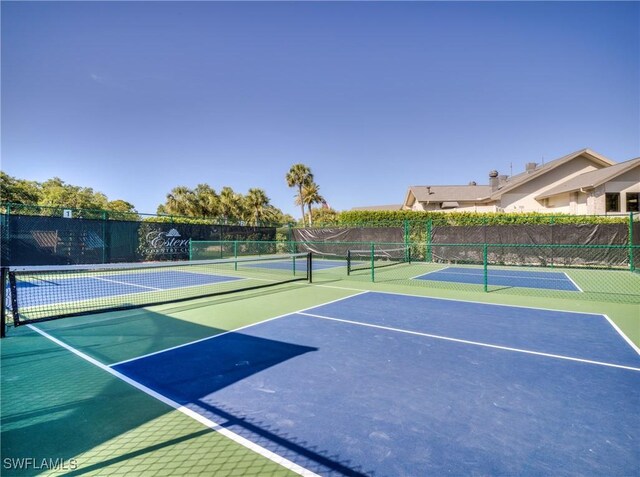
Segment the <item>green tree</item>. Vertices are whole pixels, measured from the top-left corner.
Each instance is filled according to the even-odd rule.
[[[107,196],[100,192],[96,192],[91,188],[75,186],[67,183],[57,177],[55,177],[46,181],[42,184],[39,205],[50,206],[61,206],[82,209],[105,209],[108,202]]]
[[[235,193],[231,187],[226,186],[222,188],[220,195],[220,214],[225,223],[236,223],[241,219],[243,212],[242,195]]]
[[[220,198],[216,191],[207,184],[198,184],[194,190],[196,215],[207,217],[216,217],[220,215]]]
[[[118,199],[113,201],[108,202],[107,206],[107,210],[116,212],[129,213],[137,213],[134,205],[126,201]]]
[[[172,215],[178,215],[191,216],[196,208],[196,201],[195,194],[188,187],[182,186],[176,186],[166,196],[165,204],[158,207],[158,213],[162,213]]]
[[[270,200],[263,189],[255,188],[250,188],[245,198],[245,204],[249,223],[257,226],[266,219],[267,219],[270,212],[268,208]]]
[[[309,167],[303,164],[299,163],[298,164],[294,164],[286,175],[286,182],[289,187],[297,187],[298,193],[296,197],[295,204],[300,205],[302,221],[304,222],[305,213],[304,210],[305,203],[303,199],[303,187],[313,181],[313,175]]]
[[[340,213],[328,207],[329,206],[325,207],[323,202],[323,207],[314,209],[313,216],[313,221],[316,226],[321,226],[336,225],[339,223],[339,219]]]
[[[319,186],[315,182],[311,181],[305,184],[304,184],[302,188],[301,199],[302,204],[306,205],[308,209],[308,214],[309,226],[312,226],[313,222],[312,217],[312,205],[315,204],[324,203],[325,202],[324,198],[320,195],[319,190]]]
[[[37,182],[18,179],[9,175],[4,172],[0,171],[0,202],[4,203],[35,204],[39,203],[41,192],[41,186]]]

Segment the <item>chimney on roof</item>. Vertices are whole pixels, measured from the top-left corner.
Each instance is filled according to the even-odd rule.
[[[474,181],[470,181],[468,185],[471,186],[475,186],[478,184]]]
[[[494,170],[491,170],[489,174],[489,183],[493,191],[497,190],[499,183],[498,175],[498,171]]]
[[[431,194],[431,188],[430,186],[426,186],[428,196],[429,195]]]
[[[533,162],[526,163],[525,168],[525,169],[527,173],[531,173],[535,171],[537,166],[538,165],[534,162]]]

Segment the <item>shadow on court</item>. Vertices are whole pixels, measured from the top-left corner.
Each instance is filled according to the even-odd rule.
[[[171,461],[177,475],[205,471],[226,476],[239,467],[244,475],[261,475],[286,472],[283,468],[246,449],[124,382],[27,328],[16,331],[2,343],[2,475],[31,475],[49,470],[41,464],[64,463],[68,475],[81,475],[95,471],[109,472],[119,468],[136,475],[161,469]],[[226,330],[191,323],[140,309],[136,312],[98,315],[43,323],[38,326],[83,353],[105,363],[128,359],[221,333]],[[157,383],[142,382],[154,389],[166,389],[172,386],[198,393],[204,386],[213,391],[316,349],[284,342],[243,336],[239,333],[226,333],[231,346],[238,346],[238,360],[225,369],[210,365],[216,361],[216,355],[199,352],[198,344],[172,351],[172,359],[184,359],[184,365],[168,371],[159,363],[162,353],[142,360],[151,364],[147,371]],[[284,433],[269,429],[262,429],[259,423],[249,422],[227,410],[216,409],[215,414],[223,420],[221,426],[246,425],[251,432],[274,442],[280,447],[346,475],[362,475],[340,462],[340,458],[291,440]],[[125,363],[116,367],[122,372],[129,364]],[[6,465],[6,458],[12,459],[10,467]],[[78,468],[68,467],[74,461]]]

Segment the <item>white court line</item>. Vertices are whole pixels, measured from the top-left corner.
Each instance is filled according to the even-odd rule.
[[[229,430],[213,420],[209,419],[153,390],[100,362],[32,325],[27,325],[29,328],[86,361],[117,378],[125,382],[139,390],[171,407],[254,452],[300,475],[307,477],[319,477],[317,474],[263,447]]]
[[[606,314],[602,314],[610,324],[620,335],[632,348],[633,349],[640,355],[640,349],[631,339],[627,337],[617,325]]]
[[[102,299],[109,299],[123,297],[141,295],[144,291],[129,291],[129,292],[113,295],[109,295],[89,297],[71,301],[42,303],[40,304],[30,304],[22,307],[23,310],[36,310],[40,307],[59,306],[66,306],[80,304]],[[273,279],[257,278],[244,278],[221,275],[215,275],[227,278],[224,280],[193,285],[188,285],[163,289],[159,288],[143,287],[150,288],[154,291],[163,291],[168,292],[185,289],[237,282],[249,280],[264,281],[270,281],[274,282],[277,281]],[[170,303],[160,302],[162,303],[140,304],[139,309],[170,304]],[[194,300],[211,297],[211,295],[204,295],[200,296],[189,297],[184,299]],[[96,309],[95,312],[108,311],[123,311],[116,308],[108,308],[104,309]],[[128,285],[137,286],[127,282],[115,282]],[[91,278],[100,279],[96,277],[89,277]]]
[[[421,298],[433,300],[451,301],[467,303],[473,303],[482,305],[508,307],[550,311],[598,316],[605,316],[601,313],[589,312],[559,309],[528,306],[478,301],[479,300],[470,300],[454,298],[438,297],[432,296],[397,292],[376,290],[364,290],[368,293],[383,294]],[[313,283],[311,286],[349,290],[353,290],[357,291],[361,289],[333,286],[317,284]]]
[[[435,270],[433,270],[429,272],[414,276],[415,277],[410,277],[410,279],[417,279],[419,278],[433,273],[440,272],[449,268],[451,268],[450,266],[446,266],[446,267]]]
[[[362,291],[356,294],[330,301],[319,305],[315,305],[299,310],[280,315],[261,321],[223,332],[212,336],[208,336],[203,338],[182,344],[168,348],[153,352],[125,360],[110,364],[111,367],[134,361],[170,351],[220,337],[230,333],[234,333],[242,330],[278,319],[295,314],[298,314],[304,311],[351,298],[369,292],[367,291]]]
[[[502,275],[494,270],[488,269],[488,276],[491,277],[508,278],[515,279],[536,280],[565,281],[570,278],[563,272],[535,271],[530,271],[531,275],[519,275],[519,273],[526,273],[523,271],[521,272],[509,270],[498,270],[498,272],[502,271],[507,272],[514,272],[511,274]],[[483,270],[479,269],[459,269],[456,271],[443,271],[453,267],[448,267],[437,271],[448,275],[477,276],[483,276]],[[565,276],[565,278],[541,277],[532,275],[543,273],[551,273]],[[436,272],[435,270],[419,276],[421,277]]]
[[[130,286],[143,288],[157,291],[162,290],[164,290],[162,288],[152,287],[126,282],[115,280],[99,277],[88,277],[90,278],[103,281]]]
[[[477,346],[529,354],[540,356],[591,364],[622,369],[636,371],[640,372],[640,368],[590,360],[540,352],[496,345],[442,336],[396,328],[342,319],[335,318],[314,314],[303,312],[297,314],[320,319],[379,329],[432,338]]]
[[[567,278],[577,289],[579,291],[584,293],[583,289],[565,272],[561,272],[564,273]]]
[[[454,301],[455,302],[470,303],[488,306],[495,306],[515,308],[556,312],[604,317],[630,346],[640,355],[640,349],[624,333],[606,314],[571,310],[566,310],[551,308],[535,307],[520,305],[505,304],[499,303],[485,302],[474,300],[462,300],[453,298],[437,297],[423,295],[411,294],[396,292],[369,290],[368,293],[386,294],[400,296],[405,296],[428,299],[429,300]],[[315,286],[341,289],[342,287],[323,285],[312,285]],[[347,290],[357,290],[350,288],[343,288]]]
[[[618,333],[631,347],[635,351],[640,355],[640,349],[635,344],[608,316],[603,313],[595,313],[588,311],[562,310],[558,308],[544,308],[537,306],[511,305],[504,303],[493,303],[485,301],[469,300],[461,300],[457,298],[447,298],[434,296],[420,295],[416,295],[409,293],[404,293],[384,291],[369,290],[369,293],[378,293],[384,295],[408,296],[418,298],[425,298],[429,300],[455,301],[463,303],[473,303],[478,305],[499,306],[503,306],[509,308],[523,308],[529,310],[554,311],[560,313],[569,313],[581,315],[598,316],[604,317],[613,327]],[[321,287],[329,287],[329,285],[314,285]],[[348,290],[353,290],[353,288],[345,288]],[[341,288],[333,286],[329,288]]]

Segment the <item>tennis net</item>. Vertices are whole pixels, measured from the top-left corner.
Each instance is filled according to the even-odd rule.
[[[406,263],[411,263],[411,249],[409,245],[393,248],[384,248],[373,245],[368,249],[364,250],[347,250],[347,271],[348,275],[359,270],[368,270]]]
[[[71,316],[149,306],[254,289],[297,281],[311,281],[311,254],[290,254],[267,257],[201,261],[44,267],[45,266],[5,268],[2,275],[6,277],[4,304],[2,308],[3,322],[10,321],[17,325]]]

